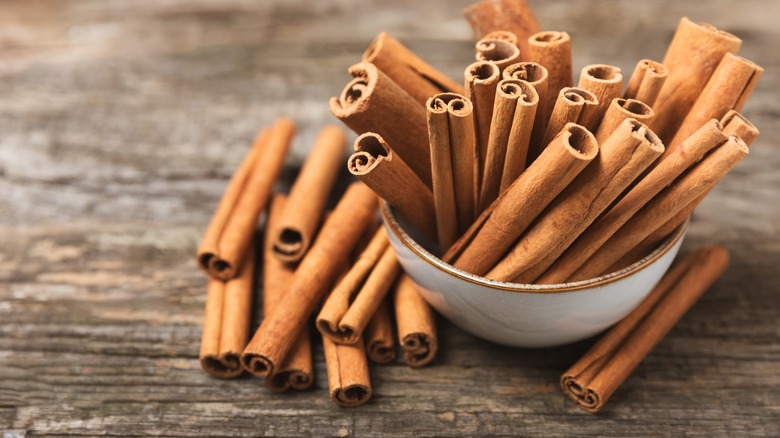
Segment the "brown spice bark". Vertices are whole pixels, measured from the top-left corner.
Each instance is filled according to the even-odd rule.
[[[521,62],[509,66],[502,72],[502,79],[515,79],[524,80],[530,83],[536,91],[539,98],[531,137],[529,143],[529,155],[527,158],[528,165],[536,158],[543,147],[542,143],[548,121],[549,114],[547,106],[548,102],[548,80],[549,74],[546,68],[540,64],[532,62]]]
[[[642,59],[637,64],[629,80],[623,95],[623,99],[634,99],[642,102],[651,107],[653,107],[669,74],[669,70],[661,63],[648,59]]]
[[[427,365],[435,358],[438,348],[435,314],[429,305],[422,297],[413,281],[407,275],[402,274],[396,285],[394,296],[394,307],[398,328],[398,337],[403,349],[405,362],[412,367],[421,367]]]
[[[371,397],[372,391],[364,343],[361,338],[355,345],[346,345],[336,344],[327,338],[323,338],[323,343],[330,395],[331,400],[342,407],[355,407],[365,404]]]
[[[584,67],[581,72],[578,88],[588,90],[596,96],[598,103],[597,107],[593,116],[594,122],[590,125],[584,125],[594,132],[600,123],[604,115],[612,102],[612,100],[621,96],[623,85],[623,76],[620,68],[614,66],[602,64],[592,64]]]
[[[624,120],[629,118],[634,119],[646,125],[651,121],[655,114],[651,107],[641,101],[633,99],[618,98],[614,98],[610,104],[599,125],[599,127],[595,134],[596,139],[600,143],[604,142]]]
[[[395,343],[393,335],[392,318],[390,308],[388,303],[388,299],[385,299],[372,317],[364,333],[364,337],[366,348],[366,354],[371,361],[378,363],[388,363],[393,361],[396,356]]]
[[[464,73],[466,93],[465,97],[470,101],[473,108],[474,129],[478,155],[477,162],[476,178],[477,185],[475,189],[479,187],[481,177],[486,161],[491,121],[493,116],[496,90],[501,79],[501,70],[495,63],[487,61],[479,61],[468,66]]]
[[[532,10],[528,5],[526,0],[483,0],[467,7],[463,10],[463,14],[479,38],[483,37],[493,31],[508,31],[514,33],[518,39],[518,44],[523,54],[527,52],[527,41],[530,36],[542,30]]]
[[[502,72],[508,66],[520,61],[520,51],[516,44],[510,42],[502,39],[497,39],[486,37],[479,40],[475,45],[476,53],[476,61],[486,61],[495,63]]]
[[[598,107],[598,98],[592,93],[586,90],[575,87],[568,87],[560,90],[552,112],[546,128],[546,132],[542,142],[539,146],[543,147],[549,144],[565,125],[569,123],[575,123],[584,127],[590,131],[594,121],[594,117]],[[541,148],[536,155],[541,154]]]
[[[532,35],[528,40],[529,48],[522,54],[523,60],[542,64],[549,72],[546,99],[543,106],[545,109],[544,118],[549,119],[559,93],[561,89],[573,86],[572,65],[571,39],[567,32],[549,31],[544,31]]]

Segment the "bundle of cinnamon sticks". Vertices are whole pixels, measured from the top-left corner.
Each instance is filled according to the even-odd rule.
[[[377,227],[376,196],[361,183],[351,184],[331,212],[327,213],[327,201],[343,168],[346,137],[340,128],[331,125],[322,129],[288,196],[271,193],[294,134],[292,121],[280,119],[270,128],[262,131],[229,184],[204,237],[198,256],[199,264],[210,276],[200,355],[201,365],[206,372],[220,378],[236,377],[245,371],[265,379],[266,387],[275,392],[309,389],[314,383],[310,321],[321,303],[316,326],[322,333],[331,399],[341,406],[359,406],[371,398],[368,360],[383,364],[395,360],[394,318],[406,362],[413,367],[425,365],[435,357],[437,341],[433,313],[414,287],[400,275],[400,268],[383,229]],[[253,312],[255,266],[262,260],[263,322],[250,338],[250,328]],[[258,221],[266,211],[262,249],[256,249],[255,237]]]

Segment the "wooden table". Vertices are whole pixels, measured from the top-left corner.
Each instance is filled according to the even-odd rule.
[[[198,242],[226,183],[257,130],[281,114],[294,117],[300,128],[283,180],[289,182],[319,127],[334,120],[327,110],[327,98],[337,94],[348,79],[346,71],[376,33],[386,29],[453,78],[472,60],[471,35],[459,10],[469,2],[393,1],[196,1],[138,2],[6,0],[0,4],[0,425],[5,437],[44,435],[153,435],[402,436],[409,435],[780,436],[780,152],[778,146],[780,107],[779,3],[759,0],[675,1],[532,1],[543,27],[568,31],[574,39],[575,71],[592,62],[614,63],[628,74],[639,57],[661,58],[680,16],[711,22],[744,38],[743,54],[768,69],[744,113],[763,130],[748,159],[728,176],[697,211],[685,247],[719,241],[732,252],[732,267],[643,362],[598,416],[585,413],[564,397],[558,386],[558,376],[592,344],[592,339],[562,348],[538,350],[512,349],[484,342],[440,320],[440,355],[432,367],[413,371],[400,362],[371,368],[374,397],[368,405],[347,411],[328,400],[321,346],[316,349],[317,387],[310,392],[273,395],[255,378],[219,381],[202,372],[197,362],[206,280],[193,261]]]

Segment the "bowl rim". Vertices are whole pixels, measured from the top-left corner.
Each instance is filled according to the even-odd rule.
[[[626,267],[612,273],[591,279],[574,282],[557,284],[529,284],[513,283],[494,280],[473,274],[455,267],[437,257],[418,243],[403,229],[398,221],[392,208],[384,199],[380,201],[380,211],[384,222],[406,247],[421,259],[438,270],[465,281],[495,290],[519,293],[548,294],[575,292],[612,283],[643,270],[671,250],[679,240],[683,238],[690,222],[690,216],[666,239],[652,252],[638,261]]]

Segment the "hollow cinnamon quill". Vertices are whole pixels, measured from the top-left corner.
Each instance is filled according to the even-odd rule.
[[[664,66],[670,71],[653,108],[657,114],[650,126],[666,145],[670,142],[715,69],[726,53],[736,53],[742,44],[740,39],[707,23],[695,23],[683,16],[663,60]]]
[[[362,56],[362,61],[372,63],[422,106],[431,95],[445,92],[453,92],[463,94],[462,86],[437,70],[416,55],[410,50],[386,32],[381,32],[372,42]]]
[[[520,62],[506,67],[502,74],[503,79],[514,79],[525,80],[533,86],[537,93],[538,97],[538,101],[532,134],[530,140],[529,150],[535,154],[526,161],[529,163],[539,154],[535,151],[541,150],[542,143],[548,121],[549,113],[546,106],[549,100],[548,93],[552,92],[557,95],[557,90],[553,92],[548,90],[548,78],[549,74],[546,68],[540,64],[533,62]]]
[[[266,225],[263,258],[263,309],[265,318],[277,311],[277,306],[286,292],[294,275],[295,265],[284,261],[276,256],[273,239],[286,209],[286,203],[290,202],[288,197],[281,195],[275,195],[270,206]],[[266,386],[274,392],[284,392],[292,388],[298,390],[308,389],[314,382],[310,334],[308,328],[304,328],[298,336],[290,352],[279,367],[274,371],[273,375],[266,376]]]
[[[542,30],[526,0],[483,0],[467,7],[463,10],[463,14],[477,35],[481,38],[494,31],[509,31],[517,36],[519,46],[523,54],[527,52],[527,41],[530,36]]]
[[[235,378],[243,372],[240,361],[240,355],[248,341],[252,308],[254,263],[254,251],[251,245],[239,271],[238,276],[226,282],[213,279],[209,280],[199,359],[202,368],[211,375],[222,378]]]
[[[732,134],[727,141],[716,148],[695,166],[670,186],[658,194],[627,222],[608,240],[570,277],[569,282],[597,277],[603,273],[655,230],[682,210],[693,201],[713,187],[724,175],[750,152],[742,140]]]
[[[242,363],[249,372],[258,376],[273,375],[275,370],[287,356],[310,315],[348,261],[349,255],[366,229],[375,223],[377,197],[373,192],[361,183],[357,183],[350,186],[324,224],[311,248],[298,267],[292,280],[288,291],[277,305],[277,310],[265,319],[242,354]]]
[[[358,137],[354,144],[355,153],[348,159],[348,170],[354,175],[397,210],[419,230],[431,238],[436,239],[436,224],[433,193],[414,173],[407,165],[378,134],[369,132]]]
[[[614,98],[610,104],[600,123],[595,135],[596,139],[600,143],[606,140],[624,120],[631,118],[647,125],[651,121],[654,116],[654,112],[652,108],[646,104],[638,100],[621,98]]]
[[[523,60],[542,64],[549,72],[546,100],[544,104],[545,112],[545,119],[549,119],[559,92],[563,88],[573,86],[572,65],[571,39],[567,32],[549,31],[542,31],[529,37],[527,50],[523,52]]]
[[[271,240],[274,255],[287,262],[296,262],[300,260],[309,247],[322,218],[325,205],[336,181],[341,168],[346,139],[342,129],[335,126],[327,126],[320,131],[315,143],[291,189],[289,198],[272,234],[268,236]]]
[[[400,270],[396,255],[390,246],[385,229],[381,228],[376,231],[370,243],[357,259],[326,300],[316,320],[316,325],[322,336],[341,344],[355,344],[363,333],[371,318],[378,309]]]
[[[547,125],[543,141],[539,146],[543,147],[550,143],[553,139],[567,123],[576,123],[590,130],[590,126],[594,124],[595,119],[594,117],[598,108],[598,98],[592,93],[586,90],[575,87],[568,87],[560,90],[551,115]],[[538,153],[542,153],[540,148]]]
[[[623,85],[623,78],[621,70],[617,67],[603,64],[593,64],[582,68],[578,88],[584,89],[589,91],[595,95],[597,99],[597,106],[593,115],[594,123],[585,126],[594,131],[600,123],[602,118],[610,105],[613,99],[620,97]]]
[[[200,267],[215,279],[227,280],[235,276],[251,243],[257,224],[258,217],[270,198],[272,188],[280,172],[295,129],[293,123],[287,119],[278,119],[270,129],[265,130],[258,135],[252,148],[232,178],[207,229],[198,251],[197,259]]]
[[[356,407],[366,403],[372,395],[368,366],[363,340],[359,340],[356,344],[348,345],[337,344],[327,338],[323,338],[323,343],[330,395],[331,400],[342,407]]]
[[[476,171],[477,175],[475,190],[479,187],[481,177],[486,160],[491,122],[494,110],[495,95],[498,84],[501,80],[501,70],[495,63],[487,61],[479,61],[468,66],[464,74],[466,92],[465,96],[471,103],[473,110],[474,129],[476,133],[476,142],[478,154]]]
[[[382,136],[402,159],[428,187],[431,187],[431,165],[427,139],[427,128],[425,122],[425,109],[407,93],[374,65],[363,61],[350,67],[349,72],[353,77],[338,98],[334,97],[330,99],[330,109],[333,114],[358,134],[374,132]]]
[[[594,413],[600,410],[614,392],[699,298],[725,271],[729,263],[728,252],[721,246],[713,246],[694,251],[675,264],[639,306],[603,336],[581,359],[562,375],[560,383],[565,393],[585,410]]]
[[[393,297],[395,313],[398,327],[398,337],[403,349],[405,362],[412,367],[421,367],[430,363],[435,357],[438,349],[437,334],[434,314],[427,302],[423,299],[414,283],[406,274],[402,274],[397,283]]]
[[[485,37],[479,40],[475,45],[476,51],[476,60],[493,62],[498,66],[500,71],[503,71],[507,66],[520,61],[520,51],[516,44],[506,40]]]
[[[763,73],[763,68],[748,60],[730,53],[726,53],[691,108],[670,144],[672,150],[698,128],[712,118],[720,119],[731,109],[740,110],[749,97]]]
[[[642,102],[651,107],[655,104],[657,98],[669,74],[669,70],[661,63],[648,59],[642,59],[637,64],[630,78],[623,96],[624,99],[634,99]]]
[[[563,283],[584,263],[624,224],[655,196],[696,163],[708,152],[726,141],[727,137],[722,131],[721,126],[716,120],[712,120],[697,131],[675,151],[650,171],[614,206],[600,217],[562,254],[537,282],[543,284],[552,284]]]
[[[502,189],[507,187],[525,170],[529,144],[538,102],[538,96],[532,85],[525,81],[512,79],[504,79],[499,84],[495,96],[493,117],[490,126],[490,132],[487,153],[480,186],[479,211],[486,209],[498,196]]]
[[[396,356],[395,343],[393,335],[391,311],[387,299],[384,299],[381,304],[374,314],[364,332],[364,339],[367,357],[372,361],[378,363],[388,363],[394,360]]]
[[[598,154],[598,146],[592,134],[579,125],[568,124],[543,152],[513,184],[484,212],[472,226],[442,258],[456,267],[478,275],[483,275],[489,271],[535,219],[552,201]]]
[[[599,148],[599,155],[556,199],[545,212],[523,236],[510,252],[487,274],[488,278],[504,281],[530,283],[545,271],[549,266],[617,197],[638,176],[663,152],[663,146],[658,138],[644,125],[630,118],[622,123],[618,128]]]

